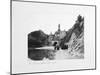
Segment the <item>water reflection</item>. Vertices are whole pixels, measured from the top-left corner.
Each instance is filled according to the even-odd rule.
[[[55,59],[55,55],[56,51],[55,50],[51,50],[39,49],[31,49],[29,50],[28,51],[28,57],[33,60],[43,60],[45,58],[50,59],[48,60],[52,60]]]

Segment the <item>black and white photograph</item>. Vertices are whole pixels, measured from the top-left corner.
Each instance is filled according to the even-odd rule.
[[[12,74],[28,73],[33,72],[31,73],[51,72],[65,71],[82,70],[95,69],[95,23],[95,14],[96,7],[93,5],[88,5],[60,3],[45,2],[31,1],[19,1],[13,0],[11,8],[12,8],[11,13],[11,20],[12,28],[11,26],[12,40],[12,52],[11,50],[12,58]]]
[[[69,15],[67,13],[63,15],[64,17],[64,15],[67,17],[63,18],[62,19],[66,20],[62,22],[62,20],[60,21],[59,22],[57,18],[56,20],[56,18],[62,15],[62,14],[57,15],[57,17],[55,18],[55,21],[63,24],[59,24],[53,25],[55,24],[49,20],[55,17],[50,17],[50,18],[47,20],[51,22],[49,26],[49,22],[48,24],[43,26],[42,28],[40,24],[40,26],[38,29],[38,26],[36,30],[29,33],[28,36],[28,58],[30,58],[32,60],[48,60],[65,59],[84,59],[84,17],[80,15],[76,16],[75,24],[71,25],[68,25],[67,23],[68,19],[66,19],[64,18],[69,18],[70,16],[68,17],[66,15]],[[44,18],[41,19],[42,22],[42,19],[44,19],[46,20],[43,22],[48,21]],[[47,17],[49,14],[50,13],[47,13]],[[35,28],[35,25],[33,25],[34,27],[32,28]],[[55,13],[51,15],[51,16],[55,14]],[[51,26],[52,28],[52,29],[50,28]],[[51,24],[52,24],[53,24],[52,26]],[[73,14],[72,15],[73,17]],[[44,16],[45,18],[45,15]],[[58,27],[55,27],[56,26]],[[72,28],[69,28],[70,27]],[[58,29],[55,29],[56,28]],[[64,29],[61,29],[62,28]]]

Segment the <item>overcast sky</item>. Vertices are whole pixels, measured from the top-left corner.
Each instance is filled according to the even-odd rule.
[[[57,32],[58,26],[59,23],[61,26],[61,30],[66,30],[66,31],[71,28],[74,24],[77,18],[77,17],[79,14],[85,17],[85,15],[86,9],[85,11],[86,6],[85,8],[82,6],[65,5],[53,4],[36,3],[24,2],[13,2],[13,15],[12,13],[13,19],[13,23],[20,26],[22,25],[26,26],[24,25],[28,25],[27,31],[28,30],[30,32],[41,29],[42,30],[47,34],[50,34],[50,32],[54,33],[56,30]]]

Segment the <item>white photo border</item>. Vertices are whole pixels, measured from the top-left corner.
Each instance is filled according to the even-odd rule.
[[[97,42],[96,38],[97,34],[96,36],[96,15],[97,17],[96,10],[97,12],[96,8],[96,5],[91,5],[79,4],[75,4],[65,3],[61,3],[47,2],[33,1],[29,1],[15,0],[10,0],[10,74],[30,74],[41,73],[45,73],[58,72],[62,72],[73,71],[77,71],[90,70],[96,70],[96,60],[97,62],[96,57],[97,53],[96,52],[96,40]],[[13,73],[12,70],[13,70],[12,65],[12,56],[13,58],[12,54],[12,50],[13,52],[12,47],[12,35],[13,37],[12,32],[12,1],[25,2],[29,2],[38,3],[42,3],[46,4],[44,3],[49,4],[55,4],[68,5],[82,6],[84,6],[95,7],[95,40],[94,38],[95,42],[95,68],[84,69],[80,69],[68,70],[52,71],[39,72],[35,72],[23,73]]]

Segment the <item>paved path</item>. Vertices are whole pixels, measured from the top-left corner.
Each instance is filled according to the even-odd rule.
[[[76,59],[80,58],[79,59],[84,57],[82,56],[83,57],[77,56],[74,54],[73,55],[68,52],[68,50],[61,50],[63,49],[58,50],[55,54],[55,59]],[[52,46],[47,46],[43,47],[35,48],[37,49],[41,49],[50,50],[54,50],[54,47]]]
[[[55,59],[78,59],[83,58],[83,57],[70,54],[68,51],[69,50],[60,50],[56,52]]]

